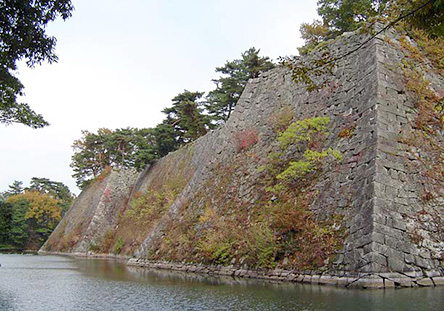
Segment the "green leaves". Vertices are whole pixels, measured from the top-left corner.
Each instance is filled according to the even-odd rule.
[[[231,114],[245,87],[249,79],[258,77],[260,73],[268,70],[274,68],[275,65],[270,61],[268,57],[260,57],[259,54],[260,50],[257,50],[253,47],[241,54],[242,59],[236,59],[232,61],[227,61],[223,67],[217,67],[215,71],[224,75],[212,81],[216,84],[216,89],[210,92],[206,98],[207,100],[206,109],[216,122],[223,122],[227,120]]]
[[[268,164],[260,170],[268,173],[271,178],[269,184],[266,188],[267,192],[278,193],[285,192],[290,188],[297,184],[302,188],[309,178],[323,170],[321,169],[331,163],[342,161],[342,155],[337,151],[330,148],[323,148],[328,131],[327,127],[329,123],[329,117],[313,117],[296,121],[290,124],[283,132],[279,133],[277,139],[279,143],[280,152],[268,155]]]
[[[0,123],[8,124],[15,123],[20,123],[35,128],[39,128],[49,125],[40,114],[35,113],[27,104],[17,102],[17,97],[23,95],[23,85],[11,72],[16,70],[16,63],[22,59],[26,59],[28,67],[32,67],[45,61],[50,63],[58,61],[54,51],[56,39],[47,35],[45,29],[48,23],[60,16],[64,19],[70,17],[73,7],[70,0],[45,1],[41,0],[33,1],[25,0],[27,1],[2,1],[0,4]]]
[[[83,137],[73,143],[74,152],[72,159],[71,166],[76,174],[72,175],[77,179],[78,186],[82,188],[93,178],[97,176],[104,171],[106,167],[119,168],[130,168],[143,169],[148,163],[152,163],[158,156],[158,151],[156,147],[156,142],[155,131],[152,129],[139,129],[131,128],[111,130],[104,128],[100,128],[95,134],[87,131],[82,131]]]
[[[26,104],[17,102],[17,97],[23,95],[23,86],[19,80],[10,74],[8,69],[0,66],[0,122],[8,125],[14,123],[21,123],[29,126],[33,128],[41,128],[50,124],[44,120],[42,116],[36,113]]]
[[[343,33],[346,32],[355,30],[361,26],[372,18],[382,13],[387,4],[392,1],[386,0],[318,0],[318,13],[322,18],[324,25],[328,25],[328,33],[327,37],[331,38]]]
[[[56,226],[64,212],[69,208],[74,198],[68,187],[60,182],[55,182],[45,178],[39,178],[33,177],[29,188],[23,188],[21,181],[15,181],[9,186],[9,190],[3,193],[4,198],[0,202],[0,245],[25,249],[29,248],[34,249],[40,247]]]
[[[313,136],[316,134],[324,135],[326,132],[326,127],[329,122],[329,117],[314,117],[312,118],[308,118],[291,123],[285,131],[279,134],[278,139],[281,149],[285,149],[291,144],[302,142],[307,142],[311,141]]]
[[[194,140],[205,134],[208,130],[210,126],[210,120],[207,116],[203,114],[203,103],[198,100],[203,96],[204,92],[192,92],[185,90],[172,99],[173,105],[172,107],[164,109],[163,111],[167,116],[163,123],[170,125],[173,129],[173,133],[175,141],[178,145],[183,145],[183,144]]]
[[[323,159],[330,155],[334,157],[335,160],[340,161],[342,160],[342,156],[339,152],[332,149],[333,148],[329,148],[320,152],[315,150],[307,149],[305,150],[301,159],[297,161],[291,161],[286,169],[275,177],[279,180],[294,180],[302,177],[309,173],[313,172],[318,168],[321,163]]]

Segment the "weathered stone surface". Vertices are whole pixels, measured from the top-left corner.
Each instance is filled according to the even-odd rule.
[[[323,275],[319,278],[319,282],[317,283],[324,285],[329,285],[336,286],[338,283],[338,278],[336,277]]]
[[[427,278],[423,278],[425,279],[421,279],[415,282],[420,286],[428,287],[430,286],[434,286],[434,284],[432,280],[433,279]]]
[[[444,286],[444,277],[433,277],[432,279],[434,284],[436,285],[434,286]]]
[[[233,260],[231,268],[193,266],[130,260],[130,264],[162,269],[185,270],[192,272],[250,277],[345,286],[377,287],[412,286],[430,283],[429,279],[422,279],[425,274],[437,285],[443,283],[444,265],[437,257],[444,252],[444,243],[438,241],[433,226],[419,228],[415,218],[424,207],[418,172],[411,169],[413,158],[406,155],[407,144],[400,143],[400,133],[411,128],[414,97],[406,91],[403,75],[398,66],[405,56],[399,48],[399,36],[394,30],[389,30],[354,53],[338,61],[331,75],[324,77],[330,84],[318,92],[308,93],[303,84],[295,84],[288,69],[279,67],[249,81],[229,120],[223,125],[178,151],[171,153],[137,176],[135,172],[114,172],[102,181],[88,188],[81,194],[42,250],[87,254],[92,245],[100,243],[108,231],[118,230],[120,214],[128,207],[128,202],[138,194],[145,192],[163,176],[170,174],[184,166],[190,172],[186,184],[162,217],[147,234],[131,255],[143,260],[149,256],[152,245],[163,236],[166,222],[179,220],[179,210],[186,205],[188,213],[200,214],[201,200],[212,200],[212,190],[204,185],[223,174],[236,181],[238,196],[248,208],[253,208],[260,196],[252,185],[258,181],[257,163],[246,163],[243,172],[217,172],[216,168],[236,160],[239,152],[235,137],[241,131],[250,130],[257,132],[258,140],[249,151],[260,159],[265,159],[273,149],[275,137],[270,120],[281,107],[290,107],[295,119],[317,116],[330,116],[329,134],[326,140],[327,146],[341,151],[343,161],[314,186],[319,194],[310,207],[316,216],[325,217],[335,213],[342,214],[347,221],[343,225],[347,235],[341,250],[332,262],[329,273],[276,270],[269,272],[254,271]],[[332,42],[330,48],[335,53],[346,53],[365,40],[365,35],[351,33]],[[444,88],[444,79],[430,71],[426,74],[431,88],[438,90]],[[349,137],[338,137],[340,131],[349,127],[353,129]],[[224,192],[227,201],[233,201],[227,188]],[[363,278],[360,273],[382,276]],[[71,237],[68,243],[62,243],[61,237]],[[422,242],[417,244],[412,236],[419,237]],[[386,36],[390,44],[380,36]]]
[[[395,288],[395,282],[391,280],[387,279],[384,279],[384,288]]]

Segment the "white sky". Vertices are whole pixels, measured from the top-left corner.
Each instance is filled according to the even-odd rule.
[[[75,10],[72,17],[66,21],[57,20],[49,26],[47,32],[57,38],[56,52],[60,62],[51,65],[45,64],[29,69],[24,65],[20,66],[18,76],[24,85],[26,96],[23,101],[28,103],[34,111],[43,115],[52,126],[35,130],[18,124],[7,126],[0,124],[0,192],[6,190],[14,180],[22,180],[26,187],[32,177],[44,177],[65,183],[74,193],[79,193],[70,166],[73,141],[80,138],[82,130],[95,131],[99,128],[153,127],[163,119],[162,109],[170,105],[172,98],[185,89],[192,91],[210,91],[215,87],[211,80],[219,76],[214,70],[229,60],[240,58],[241,53],[253,46],[261,50],[260,55],[275,59],[280,56],[297,54],[296,48],[304,43],[299,36],[299,27],[302,22],[310,22],[316,18],[316,0],[98,0],[72,0]]]

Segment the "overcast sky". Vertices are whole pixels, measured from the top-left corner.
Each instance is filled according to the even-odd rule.
[[[299,27],[302,22],[310,22],[316,18],[316,0],[88,0],[72,0],[75,10],[72,17],[65,22],[57,20],[48,27],[47,32],[57,38],[56,52],[60,60],[55,64],[46,64],[30,69],[23,65],[19,66],[18,76],[25,86],[26,97],[22,100],[45,117],[51,126],[36,130],[20,125],[0,126],[0,192],[5,190],[15,180],[23,181],[26,187],[32,177],[44,177],[65,183],[74,193],[79,193],[70,166],[73,141],[80,138],[82,130],[95,131],[99,128],[153,127],[163,119],[161,110],[171,104],[171,99],[184,90],[207,92],[215,88],[211,80],[218,77],[214,67],[221,66],[228,60],[239,58],[241,53],[251,47],[259,48],[262,56],[268,56],[274,59],[280,56],[297,54],[297,48],[303,43],[299,35]]]

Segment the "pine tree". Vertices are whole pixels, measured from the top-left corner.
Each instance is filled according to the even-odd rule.
[[[241,54],[241,59],[236,59],[232,61],[227,61],[223,67],[217,67],[215,71],[224,75],[212,81],[216,84],[216,89],[210,92],[206,98],[207,100],[206,108],[208,112],[216,122],[224,122],[229,118],[249,79],[258,77],[263,72],[273,68],[275,65],[270,61],[269,57],[260,57],[258,53],[261,52],[253,47]]]

